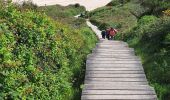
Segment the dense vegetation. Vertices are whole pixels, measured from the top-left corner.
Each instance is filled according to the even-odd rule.
[[[140,56],[142,60],[147,77],[151,85],[154,86],[159,99],[160,100],[170,100],[170,1],[168,0],[123,0],[124,2],[120,2],[121,0],[114,0],[106,6],[95,10],[89,13],[89,17],[93,23],[97,25],[102,29],[110,27],[114,27],[119,29],[120,30],[116,37],[116,39],[127,41],[131,47],[135,48],[136,54]]]
[[[90,51],[90,50],[95,44],[96,38],[93,32],[85,25],[84,20],[80,19],[82,23],[76,24],[76,28],[72,27],[65,23],[60,22],[49,17],[43,12],[38,11],[36,6],[24,4],[24,6],[17,6],[10,3],[5,3],[1,1],[0,4],[0,99],[16,100],[20,99],[25,100],[33,99],[50,100],[67,100],[71,99],[76,100],[76,96],[80,95],[80,84],[81,84],[84,72],[84,61],[86,56]]]

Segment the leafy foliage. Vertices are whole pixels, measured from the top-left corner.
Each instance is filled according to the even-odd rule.
[[[85,9],[85,8],[77,4],[74,5],[70,5],[65,7],[63,7],[59,5],[48,6],[37,8],[40,10],[44,10],[45,13],[49,16],[55,19],[61,20],[65,21],[63,19],[69,20],[70,17],[72,20],[72,17],[77,15],[86,10]]]
[[[32,10],[27,9],[23,10],[10,3],[0,7],[0,69],[0,99],[30,99],[53,100],[67,100],[72,98],[74,94],[74,85],[79,79],[83,77],[77,75],[83,73],[82,66],[84,64],[83,60],[91,48],[95,45],[96,37],[90,29],[86,27],[79,29],[73,29],[73,28],[49,18],[46,14]]]
[[[161,15],[159,14],[163,11],[161,10],[165,10],[170,7],[170,1],[168,0],[142,0],[140,1],[142,6],[147,7],[150,9],[150,13],[152,14]]]
[[[138,25],[129,31],[128,33],[124,34],[123,39],[125,41],[129,42],[130,45],[135,48],[137,54],[140,55],[143,61],[144,68],[148,79],[149,79],[150,83],[155,87],[157,93],[160,100],[169,100],[169,96],[170,76],[170,56],[169,58],[170,52],[170,47],[169,49],[170,41],[170,36],[169,38],[170,32],[170,28],[169,30],[170,24],[170,18],[166,17],[161,18],[161,19],[154,16],[144,16],[138,21]],[[123,37],[118,35],[117,38],[121,38]]]
[[[114,6],[124,4],[131,1],[132,0],[112,0],[111,2],[106,5],[109,6]]]
[[[130,5],[128,3],[123,6],[118,6],[120,5],[115,6],[111,7],[113,6],[108,6],[101,8],[95,10],[89,13],[90,21],[99,27],[100,30],[105,29],[111,27],[117,28],[121,31],[119,32],[124,32],[128,30],[130,30],[128,29],[135,26],[137,22],[137,18],[129,12],[129,7],[133,5],[128,6]]]

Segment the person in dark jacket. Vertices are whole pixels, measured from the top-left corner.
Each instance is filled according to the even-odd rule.
[[[111,29],[107,29],[106,32],[106,37],[109,41],[110,39],[110,34],[109,36],[110,30]]]
[[[103,39],[107,38],[106,37],[106,31],[104,30],[102,30],[101,34]]]

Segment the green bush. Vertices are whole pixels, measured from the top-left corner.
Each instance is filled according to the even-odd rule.
[[[116,6],[122,4],[124,4],[131,1],[132,0],[112,0],[111,2],[106,5],[109,6]]]
[[[170,41],[169,37],[170,31],[169,26],[170,28],[170,18],[166,17],[160,18],[158,18],[154,16],[144,16],[138,21],[138,25],[130,30],[128,33],[124,34],[123,39],[123,40],[128,42],[131,46],[135,48],[137,54],[141,56],[145,71],[147,77],[149,81],[155,88],[157,93],[160,100],[169,100],[169,96],[168,96],[170,92],[169,90],[170,80],[170,59],[169,55],[170,55],[169,49],[170,51],[169,45]],[[117,36],[117,38],[121,39],[120,36]]]
[[[131,7],[132,6],[136,4],[132,3],[127,3],[122,6],[114,6],[112,7],[108,6],[100,8],[97,9],[89,13],[89,18],[92,23],[98,26],[101,30],[106,27],[108,28],[109,27],[113,27],[119,29],[119,32],[122,33],[127,33],[125,32],[129,30],[129,29],[134,27],[135,25],[136,27],[137,22],[137,18],[132,14],[131,13],[129,10]]]
[[[150,14],[153,14],[159,16],[161,15],[163,10],[165,10],[170,7],[170,1],[168,0],[144,0],[140,1],[142,6],[146,7],[150,9]]]
[[[86,56],[89,51],[95,44],[96,38],[89,28],[82,28],[78,30],[56,21],[50,18],[43,13],[27,9],[28,10],[22,10],[10,3],[6,6],[0,6],[0,68],[0,99],[14,99],[12,100],[21,99],[30,99],[53,100],[65,100],[72,99],[74,95],[75,90],[74,86],[79,78],[83,77],[81,73],[83,73],[84,60]],[[76,90],[80,91],[80,86],[76,86]],[[79,73],[82,76],[78,76]]]
[[[80,4],[74,4],[76,5],[71,5],[64,7],[61,6],[59,5],[46,6],[37,8],[40,10],[43,10],[47,15],[55,19],[60,19],[58,20],[65,18],[67,19],[65,20],[69,20],[67,18],[75,16],[79,14],[84,11],[85,11],[85,8],[79,5]]]

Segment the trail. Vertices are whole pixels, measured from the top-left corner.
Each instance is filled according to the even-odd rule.
[[[122,41],[114,41],[102,39],[100,34],[101,32],[97,27],[93,25],[88,21],[87,20],[87,25],[92,28],[93,31],[95,32],[99,39],[99,41],[96,45],[96,48],[94,48],[92,54],[88,55],[86,63],[86,73],[84,83],[84,87],[82,93],[81,100],[157,100],[157,97],[154,88],[150,86],[149,85],[145,75],[143,67],[140,58],[135,55],[134,50],[133,48],[129,48],[127,43]]]

